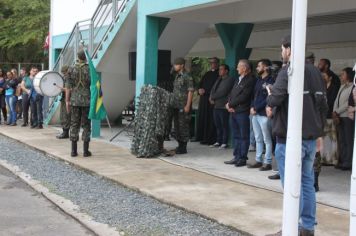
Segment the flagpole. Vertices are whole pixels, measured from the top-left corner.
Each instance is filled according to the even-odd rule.
[[[288,114],[294,114],[288,116],[288,125],[285,162],[284,200],[283,203],[283,236],[291,236],[298,235],[299,209],[300,201],[301,179],[301,167],[302,130],[303,106],[304,75],[305,65],[306,26],[308,0],[293,0],[292,32],[290,65],[288,73],[289,75],[288,89],[289,95],[289,107]]]
[[[351,181],[350,200],[350,231],[349,235],[356,235],[356,153],[355,149],[356,145],[356,135],[355,135],[354,140],[354,145],[353,160],[352,165],[353,165],[351,177]],[[356,85],[356,75],[355,73],[354,82],[355,87]],[[356,73],[356,62],[355,65],[353,69]],[[355,134],[356,134],[356,124],[355,126]],[[356,121],[356,114],[355,117],[355,123]],[[353,96],[353,92],[352,90],[352,94]]]
[[[52,41],[53,33],[53,4],[54,0],[51,0],[50,3],[50,15],[49,32],[49,50],[48,54],[49,60],[49,70],[53,70],[53,64],[54,58],[52,58],[53,56],[53,45]]]

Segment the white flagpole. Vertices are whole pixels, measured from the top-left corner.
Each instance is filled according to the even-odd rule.
[[[351,177],[351,182],[350,201],[350,234],[348,235],[356,235],[356,149],[355,151],[356,143],[356,135],[355,135],[354,142],[353,162],[353,165]],[[355,73],[354,82],[355,87],[356,85],[356,75]],[[355,65],[353,69],[356,73],[356,62]],[[356,125],[355,127],[355,134],[356,134]]]
[[[48,54],[49,60],[49,70],[53,70],[54,63],[53,61],[54,59],[52,58],[53,56],[53,23],[54,5],[53,7],[54,0],[51,0],[50,5],[50,15],[49,32],[49,50]]]
[[[283,214],[283,236],[293,236],[298,235],[299,209],[300,201],[301,177],[301,154],[302,132],[303,101],[304,85],[305,54],[306,42],[306,32],[307,10],[308,0],[293,0],[292,37],[291,43],[292,47],[291,58],[289,72],[289,81],[288,85],[289,99],[289,109],[287,138],[286,149],[285,172],[284,189]]]

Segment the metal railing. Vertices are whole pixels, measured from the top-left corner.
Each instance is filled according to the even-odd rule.
[[[57,60],[54,65],[53,70],[59,72],[63,65],[67,65],[71,66],[76,62],[77,52],[84,47],[88,49],[89,54],[93,59],[97,54],[102,45],[107,39],[109,34],[112,30],[119,19],[121,13],[125,11],[128,2],[133,0],[101,0],[92,18],[87,20],[81,21],[76,23],[69,37],[67,42],[61,52]]]

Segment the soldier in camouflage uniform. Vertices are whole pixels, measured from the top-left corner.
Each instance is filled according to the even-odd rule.
[[[174,82],[174,86],[172,96],[173,117],[175,130],[176,130],[176,139],[179,144],[175,151],[176,154],[187,154],[187,143],[190,138],[190,131],[191,111],[194,88],[193,78],[185,71],[185,60],[182,58],[177,58],[174,63],[174,69],[177,73]]]
[[[82,124],[83,131],[82,135],[82,139],[84,143],[84,150],[83,154],[85,158],[91,156],[91,152],[89,150],[89,146],[91,131],[91,122],[88,117],[89,113],[90,105],[90,80],[89,67],[86,62],[86,58],[85,54],[83,50],[78,52],[78,61],[75,66],[69,69],[68,73],[68,77],[66,83],[66,105],[67,111],[71,111],[70,135],[70,139],[72,143],[72,147],[71,156],[74,157],[78,155],[77,150],[77,142],[79,139],[79,135],[80,127]]]
[[[63,89],[61,100],[60,114],[60,118],[61,124],[63,131],[62,133],[56,136],[59,139],[68,139],[69,137],[70,122],[71,120],[70,112],[67,112],[65,98],[65,89]],[[66,82],[68,78],[68,71],[69,67],[66,65],[61,68],[61,72],[64,77],[65,81]]]

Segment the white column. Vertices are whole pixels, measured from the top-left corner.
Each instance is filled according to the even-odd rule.
[[[350,201],[350,231],[349,235],[356,235],[356,148],[355,150],[356,144],[356,136],[355,134],[354,143],[353,162],[353,166],[352,170],[351,181]],[[356,84],[356,76],[355,74],[354,81],[355,86]],[[355,63],[354,70],[356,73],[356,65]],[[355,125],[355,129],[356,131],[356,127]]]
[[[51,0],[50,5],[50,15],[49,32],[49,50],[48,54],[49,60],[49,70],[52,70],[54,65],[53,64],[54,59],[53,56],[54,56],[53,49],[53,4],[54,0]]]
[[[303,102],[304,82],[305,57],[306,39],[306,30],[307,10],[308,0],[293,0],[292,38],[291,42],[292,46],[291,60],[290,64],[288,89],[289,93],[288,129],[287,136],[285,170],[284,190],[283,213],[283,227],[282,231],[284,236],[294,236],[298,235],[299,208],[301,181],[301,153],[302,131]]]

